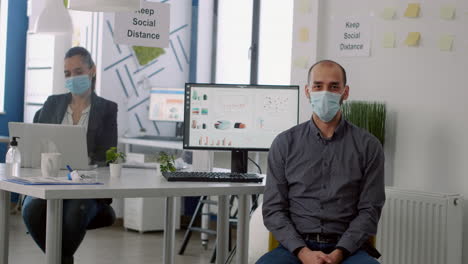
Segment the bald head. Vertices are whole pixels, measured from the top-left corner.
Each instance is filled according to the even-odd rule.
[[[344,85],[348,84],[347,83],[346,71],[345,70],[341,65],[334,61],[330,60],[322,60],[317,62],[311,66],[308,72],[308,78],[307,83],[310,84],[311,80],[311,74],[314,68],[318,66],[329,67],[336,67],[341,71],[342,75],[343,86]]]

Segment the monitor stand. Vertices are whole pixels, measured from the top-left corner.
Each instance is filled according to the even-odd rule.
[[[244,150],[232,150],[231,155],[231,172],[236,173],[247,173],[248,161],[248,151]]]

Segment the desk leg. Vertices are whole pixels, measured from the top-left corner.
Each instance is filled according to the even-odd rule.
[[[7,264],[8,262],[9,239],[9,224],[10,202],[10,192],[2,190],[0,190],[0,264]]]
[[[216,260],[216,264],[224,264],[226,260],[228,253],[228,243],[229,235],[228,237],[229,227],[229,214],[228,197],[225,195],[219,195],[218,198],[218,204],[217,227],[217,237]]]
[[[164,241],[163,264],[174,264],[175,262],[174,246],[175,234],[175,197],[166,197],[165,223],[164,230]]]
[[[47,205],[46,228],[46,263],[51,264],[61,264],[61,254],[62,234],[63,204],[63,200],[59,199],[55,199],[53,200],[47,200]]]
[[[250,195],[239,195],[238,209],[239,215],[238,213],[237,236],[237,264],[243,264],[248,262],[249,235],[250,207]]]

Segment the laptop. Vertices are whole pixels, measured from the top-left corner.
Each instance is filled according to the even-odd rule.
[[[73,169],[84,170],[92,168],[89,164],[89,160],[87,152],[87,144],[86,131],[85,127],[69,125],[47,124],[30,123],[12,122],[8,122],[10,138],[14,137],[19,137],[18,142],[18,147],[21,153],[21,167],[28,168],[40,168],[41,160],[41,153],[50,152],[62,153],[62,161],[61,168],[66,170],[66,165],[70,165]]]

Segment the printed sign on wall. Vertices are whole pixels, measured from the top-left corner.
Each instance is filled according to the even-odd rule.
[[[169,43],[170,6],[169,4],[142,1],[140,10],[132,12],[117,12],[115,15],[115,30],[114,43],[150,47],[159,47],[161,48],[168,47]]]
[[[333,23],[333,32],[335,32],[334,42],[334,46],[336,50],[338,56],[344,57],[361,56],[370,56],[370,28],[369,17],[348,17],[350,18],[338,19],[334,19],[332,23]]]

